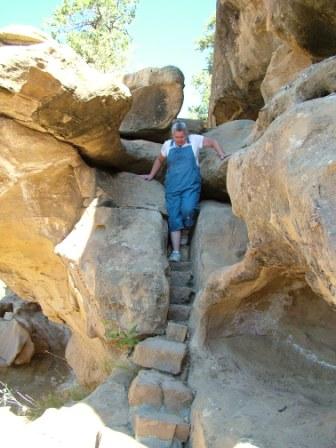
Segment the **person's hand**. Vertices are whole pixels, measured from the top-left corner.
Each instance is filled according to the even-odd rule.
[[[139,176],[141,177],[141,178],[145,180],[150,181],[153,179],[150,174],[144,174]]]
[[[220,154],[219,156],[220,160],[223,160],[231,156],[229,155],[231,154]]]

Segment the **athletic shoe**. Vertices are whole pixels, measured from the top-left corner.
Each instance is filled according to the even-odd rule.
[[[176,262],[180,262],[181,260],[181,255],[179,251],[172,251],[169,257],[169,261]]]

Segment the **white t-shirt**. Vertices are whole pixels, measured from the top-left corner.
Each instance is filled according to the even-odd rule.
[[[186,142],[182,147],[187,146],[191,144],[193,152],[194,153],[197,165],[199,166],[199,152],[200,150],[203,146],[204,140],[204,136],[196,134],[192,134],[188,136],[189,138],[190,143]],[[169,151],[171,147],[171,143],[172,139],[165,141],[162,146],[161,151],[162,156],[167,157],[168,157]]]

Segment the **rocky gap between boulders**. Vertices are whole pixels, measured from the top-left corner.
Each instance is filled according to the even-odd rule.
[[[243,444],[255,447],[299,446],[329,448],[334,442],[335,422],[334,374],[336,367],[334,328],[335,279],[334,196],[335,89],[334,84],[335,59],[327,48],[329,59],[313,65],[321,49],[306,41],[297,10],[286,1],[243,2],[223,0],[217,3],[217,25],[213,81],[209,117],[214,129],[205,129],[201,123],[191,123],[195,131],[217,139],[232,158],[221,164],[213,152],[201,151],[203,188],[200,212],[191,243],[191,257],[197,294],[191,318],[192,334],[189,383],[197,393],[192,408],[191,445],[196,448],[232,448]],[[167,229],[162,172],[157,181],[145,182],[137,174],[148,172],[182,104],[184,79],[178,68],[146,69],[123,79],[129,89],[88,67],[68,48],[63,55],[56,43],[34,33],[40,44],[23,46],[24,32],[17,47],[16,79],[11,79],[9,70],[0,73],[1,196],[0,232],[8,237],[0,242],[0,275],[23,298],[36,300],[51,319],[64,321],[73,332],[65,354],[82,383],[100,385],[81,403],[46,413],[33,426],[41,436],[40,427],[71,426],[76,438],[75,445],[95,446],[100,438],[114,444],[118,433],[127,446],[141,446],[127,435],[133,434],[128,407],[128,390],[139,369],[126,357],[136,339],[163,334],[168,314],[188,318],[184,310],[169,310],[169,269],[166,258]],[[15,359],[29,359],[38,339],[29,338],[29,325],[18,318],[19,334]],[[40,377],[33,357],[31,365],[13,367],[11,372],[24,372],[32,383]],[[5,67],[10,61],[8,48],[0,29],[1,51]],[[49,359],[41,376],[61,368]],[[149,106],[147,112],[160,107],[160,115],[140,114],[145,100]],[[308,8],[319,13],[328,6],[324,1]],[[12,314],[11,305],[4,304],[1,321]],[[335,19],[333,13],[320,16],[327,25]],[[3,441],[16,437],[5,426]],[[65,388],[73,386],[73,376],[66,364],[69,381]],[[126,341],[127,350],[121,350],[115,342]],[[302,16],[309,32],[311,16]],[[79,431],[74,431],[76,415],[81,423]],[[0,418],[11,419],[3,408]],[[154,422],[147,419],[145,433]],[[49,388],[57,385],[52,375]],[[185,300],[176,293],[173,300]],[[27,304],[26,312],[37,306]],[[115,429],[113,437],[106,427]]]

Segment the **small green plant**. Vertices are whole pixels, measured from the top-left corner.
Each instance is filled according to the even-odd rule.
[[[136,330],[136,326],[134,326],[128,330],[123,330],[119,328],[117,331],[112,329],[106,329],[105,334],[106,338],[111,342],[115,344],[118,348],[123,349],[130,349],[134,348],[139,341],[139,338]]]
[[[61,392],[57,391],[50,393],[44,396],[39,400],[35,401],[33,406],[32,406],[27,410],[26,415],[30,420],[34,420],[39,417],[49,408],[60,408],[66,404],[73,402],[78,402],[85,398],[93,390],[80,386],[76,386],[68,390]]]

